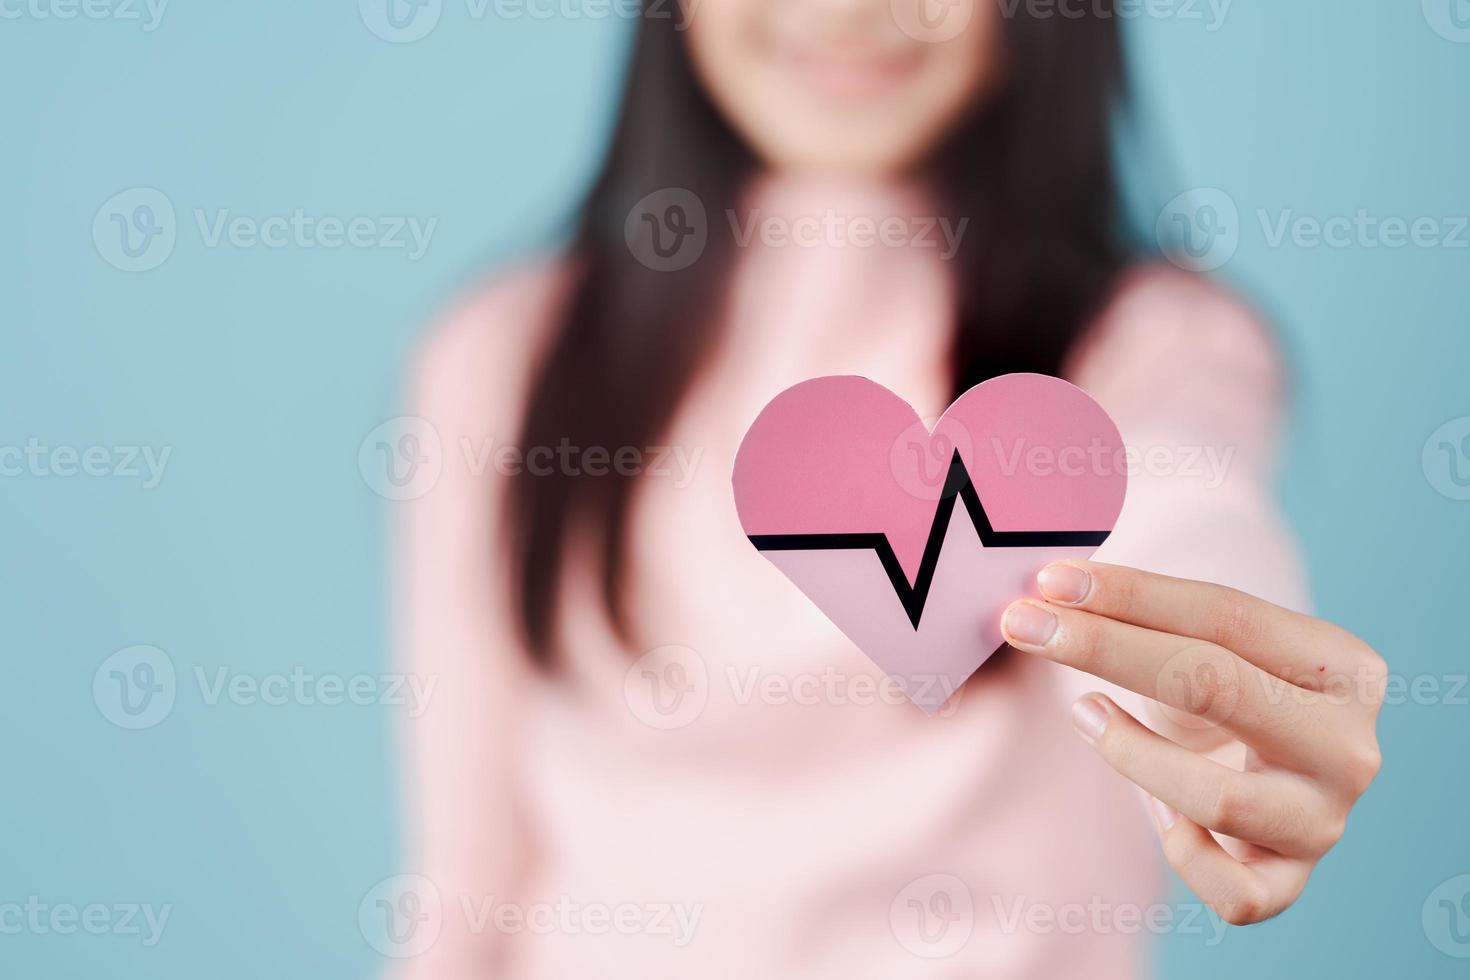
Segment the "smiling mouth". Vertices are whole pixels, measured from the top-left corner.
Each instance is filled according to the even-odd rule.
[[[871,100],[892,92],[914,76],[922,63],[918,52],[906,51],[896,53],[852,54],[815,50],[787,49],[778,55],[780,64],[795,77],[799,85],[825,99],[842,102]]]

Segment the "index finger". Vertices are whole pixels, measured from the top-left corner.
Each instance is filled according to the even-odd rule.
[[[1229,587],[1161,575],[1127,567],[1088,561],[1066,561],[1049,564],[1038,574],[1038,585],[1048,601],[1098,614],[1128,624],[1213,643],[1231,651],[1261,669],[1293,685],[1319,690],[1328,675],[1337,676],[1356,670],[1371,652],[1360,640],[1335,625],[1284,608]]]

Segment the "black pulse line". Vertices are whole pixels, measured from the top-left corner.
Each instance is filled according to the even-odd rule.
[[[886,533],[879,532],[859,533],[749,535],[750,542],[760,551],[847,550],[871,550],[875,551],[913,627],[917,630],[930,591],[956,499],[962,500],[983,546],[989,548],[1100,546],[1107,538],[1111,531],[997,531],[993,527],[960,455],[957,451],[953,456],[922,556],[916,579],[911,586]]]

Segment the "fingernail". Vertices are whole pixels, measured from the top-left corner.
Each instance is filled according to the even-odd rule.
[[[1055,615],[1043,607],[1033,603],[1023,601],[1012,604],[1007,610],[1002,623],[1003,632],[1008,640],[1024,645],[1040,647],[1045,646],[1056,632],[1058,623]]]
[[[1177,811],[1173,808],[1155,798],[1150,796],[1150,808],[1161,833],[1166,832],[1176,823],[1179,815]]]
[[[1072,715],[1074,727],[1089,743],[1095,743],[1102,735],[1109,720],[1106,708],[1093,697],[1084,697],[1073,704]]]
[[[1048,599],[1071,604],[1078,604],[1086,599],[1092,588],[1092,580],[1090,574],[1084,569],[1073,565],[1063,564],[1053,564],[1045,567],[1037,576],[1038,584],[1042,592]]]

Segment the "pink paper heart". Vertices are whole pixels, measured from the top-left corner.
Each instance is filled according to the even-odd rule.
[[[1090,557],[1111,531],[1123,504],[1127,481],[1121,436],[1106,412],[1084,392],[1067,382],[1041,375],[1017,374],[992,379],[962,394],[930,429],[907,402],[880,385],[856,376],[819,378],[796,385],[774,398],[751,425],[736,456],[733,484],[738,515],[753,544],[799,588],[922,709],[932,715],[1003,644],[999,619],[1006,604],[1024,594],[1036,594],[1034,574],[1052,559]]]

